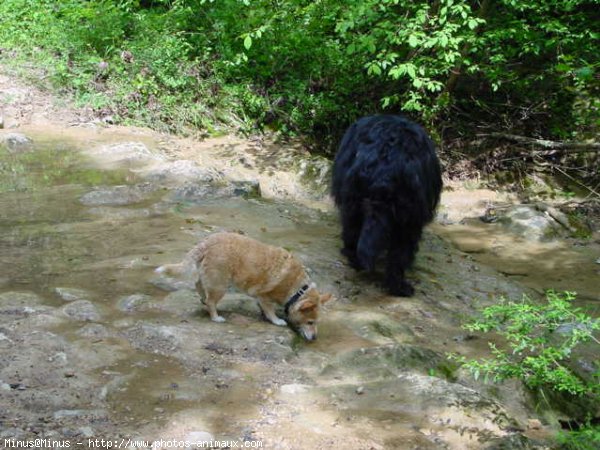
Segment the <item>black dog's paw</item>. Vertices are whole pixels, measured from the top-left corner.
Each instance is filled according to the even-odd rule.
[[[347,259],[350,266],[354,269],[358,271],[360,271],[364,270],[364,268],[361,263],[360,263],[355,251],[351,250],[347,248],[342,248],[341,251],[342,255],[344,255]]]
[[[410,297],[414,295],[415,291],[414,287],[410,283],[405,280],[395,283],[387,283],[387,289],[390,295],[402,297]]]

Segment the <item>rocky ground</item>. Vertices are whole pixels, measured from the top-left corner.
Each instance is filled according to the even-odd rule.
[[[1,140],[4,144],[0,210],[0,445],[6,439],[66,439],[85,448],[98,438],[132,449],[163,438],[154,448],[169,448],[168,439],[195,441],[212,438],[279,449],[333,448],[382,449],[452,449],[549,448],[561,413],[535,404],[520,384],[484,385],[456,368],[445,358],[448,351],[476,357],[487,354],[487,340],[466,333],[460,326],[466,318],[501,295],[519,298],[524,291],[533,295],[547,288],[576,288],[588,302],[598,302],[598,235],[588,239],[562,238],[561,222],[537,207],[513,206],[514,197],[494,191],[448,182],[437,223],[426,233],[411,279],[417,283],[417,296],[406,300],[383,295],[376,280],[356,275],[339,256],[339,226],[326,191],[329,164],[292,146],[281,145],[264,138],[223,137],[199,142],[136,128],[110,126],[36,88],[23,84],[0,68]],[[197,239],[216,229],[236,230],[291,250],[304,261],[316,282],[338,298],[324,313],[317,342],[306,345],[288,329],[262,322],[256,305],[240,293],[230,293],[223,304],[226,324],[210,323],[188,281],[156,276],[152,270],[161,264],[178,260]],[[517,218],[489,223],[478,219],[500,203]],[[546,242],[549,226],[558,238]]]

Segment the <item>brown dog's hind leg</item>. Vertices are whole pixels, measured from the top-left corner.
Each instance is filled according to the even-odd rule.
[[[217,322],[225,322],[225,318],[219,315],[216,308],[217,303],[222,299],[225,293],[225,290],[206,289],[206,297],[204,303],[206,306],[212,321]]]
[[[222,271],[219,267],[215,268],[207,267],[207,262],[204,258],[199,268],[199,275],[196,284],[196,288],[200,294],[202,303],[205,305],[209,313],[211,320],[215,322],[225,322],[225,318],[219,315],[217,311],[217,304],[222,299],[226,292],[228,287],[229,281],[222,277]]]
[[[200,297],[200,300],[203,305],[206,305],[206,294],[204,290],[203,285],[200,278],[196,282],[195,287]]]
[[[259,303],[262,310],[266,318],[272,323],[279,326],[286,326],[288,322],[278,317],[275,313],[274,304],[268,300],[259,299]]]

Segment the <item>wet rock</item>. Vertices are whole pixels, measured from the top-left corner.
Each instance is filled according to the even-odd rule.
[[[203,308],[200,299],[200,298],[197,292],[189,290],[178,290],[166,296],[163,300],[155,302],[150,306],[155,309],[177,315],[188,316]]]
[[[366,312],[358,317],[354,317],[346,321],[346,325],[358,335],[367,340],[383,344],[387,343],[399,336],[412,336],[414,333],[408,325],[394,320],[389,316],[376,312]]]
[[[260,198],[262,194],[259,181],[254,180],[236,180],[232,181],[224,181],[212,184],[206,183],[186,183],[174,189],[172,196],[172,200],[177,201],[196,202],[200,202],[204,201],[208,198],[231,197],[242,197],[247,199]]]
[[[0,432],[0,439],[19,439],[25,437],[26,435],[25,431],[21,429],[15,427],[12,427],[5,429]]]
[[[208,197],[215,197],[219,191],[219,186],[209,184],[185,183],[183,185],[178,187],[173,190],[171,197],[173,201],[197,202],[205,200]]]
[[[502,437],[498,437],[490,439],[486,443],[482,448],[484,450],[529,450],[535,448],[545,449],[549,447],[545,445],[537,446],[533,446],[529,440],[524,436],[520,434],[513,434],[508,436]]]
[[[518,205],[504,210],[498,221],[501,224],[509,231],[531,241],[545,241],[550,240],[555,237],[560,236],[564,230],[559,223],[554,220],[550,215],[540,210],[534,205]]]
[[[39,307],[44,309],[42,310],[37,310],[35,314],[31,314],[27,316],[26,322],[28,326],[33,327],[39,329],[50,328],[59,326],[67,322],[66,318],[59,314],[56,314],[57,310],[53,308],[47,307]]]
[[[391,379],[371,382],[363,386],[368,395],[357,395],[357,386],[352,384],[320,387],[316,390],[335,398],[339,404],[339,408],[352,414],[359,414],[364,411],[370,411],[371,416],[401,417],[413,423],[422,423],[423,428],[439,435],[440,443],[448,442],[464,433],[467,439],[475,439],[483,433],[490,439],[504,437],[508,433],[504,430],[517,427],[517,422],[509,415],[501,404],[492,399],[486,397],[474,390],[456,383],[451,383],[435,377],[403,372]],[[459,447],[463,448],[480,448],[478,447]],[[423,424],[423,418],[428,422]]]
[[[146,349],[155,353],[170,354],[184,343],[189,343],[189,339],[185,335],[185,329],[178,327],[161,325],[157,325],[145,323],[140,323],[133,327],[126,330],[125,333],[128,339],[136,346],[140,348]]]
[[[179,290],[194,290],[194,282],[191,281],[187,281],[169,277],[160,276],[152,279],[150,281],[151,284],[165,291],[171,292]]]
[[[137,168],[165,161],[165,158],[161,155],[156,154],[149,150],[145,144],[138,142],[124,142],[115,144],[103,146],[90,150],[86,153],[103,163],[109,167],[124,167]]]
[[[310,190],[318,195],[323,195],[328,193],[330,184],[332,167],[332,162],[326,158],[320,157],[313,157],[313,158],[301,160],[298,165],[298,173],[302,182],[310,188]]]
[[[260,183],[255,180],[239,180],[237,181],[232,181],[230,184],[233,196],[237,196],[242,197],[247,199],[254,198],[259,198],[262,196],[261,192]]]
[[[100,188],[85,194],[80,198],[80,202],[87,206],[95,206],[108,205],[115,206],[128,205],[142,202],[155,188],[149,185],[128,186],[125,185],[121,186],[117,186],[104,188]]]
[[[112,336],[112,333],[105,326],[100,324],[92,323],[93,324],[88,324],[79,329],[76,333],[80,336],[93,339],[103,339]]]
[[[480,238],[474,237],[470,237],[466,236],[459,239],[457,239],[454,243],[458,250],[467,253],[483,253],[487,248],[487,242],[482,242]]]
[[[90,438],[94,436],[95,434],[94,430],[91,427],[87,426],[83,426],[85,427],[81,427],[77,430],[79,435],[85,438]]]
[[[87,300],[76,300],[62,308],[63,313],[70,318],[79,321],[97,321],[100,319],[100,315],[95,305]]]
[[[441,366],[445,366],[446,358],[441,354],[426,348],[405,344],[395,344],[397,345],[367,348],[344,353],[334,358],[323,370],[322,375],[333,378],[340,377],[344,378],[352,376],[355,380],[369,381],[394,378],[400,373],[408,369],[420,369],[424,371]]]
[[[5,145],[11,153],[27,149],[32,145],[32,140],[23,134],[11,132],[12,133],[4,133],[0,134],[0,145]]]
[[[67,302],[70,302],[78,300],[88,300],[90,297],[88,292],[82,289],[72,288],[66,288],[58,287],[53,290],[59,295],[61,299]]]
[[[41,304],[42,300],[35,294],[27,292],[7,292],[0,294],[0,320],[4,315],[8,318],[13,317],[26,317],[30,315],[52,311],[53,308]]]
[[[228,293],[219,303],[218,307],[220,312],[229,313],[233,313],[252,318],[259,321],[262,316],[261,310],[256,299],[244,294],[236,293]],[[201,303],[198,308],[200,309],[204,309]]]
[[[213,183],[221,181],[223,177],[222,173],[215,169],[210,167],[201,167],[193,161],[187,160],[176,160],[178,161],[166,162],[156,165],[151,168],[138,172],[141,176],[150,181],[165,184],[175,183],[179,185],[187,181],[201,182],[206,183]]]
[[[199,446],[203,443],[214,442],[214,437],[211,433],[204,431],[192,431],[187,434],[184,439],[185,442],[188,442],[193,445]]]
[[[144,294],[136,294],[120,298],[117,302],[117,308],[120,310],[125,312],[142,311],[149,309],[149,306],[152,301],[152,297]]]

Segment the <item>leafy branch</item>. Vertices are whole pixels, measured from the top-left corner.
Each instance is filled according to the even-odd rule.
[[[558,293],[552,290],[547,292],[547,304],[536,304],[525,295],[519,302],[502,299],[499,304],[488,307],[483,310],[480,318],[465,325],[464,328],[472,332],[497,333],[506,339],[509,351],[501,349],[490,341],[489,345],[492,357],[479,360],[469,360],[463,356],[453,354],[449,357],[457,361],[477,379],[483,376],[484,381],[498,382],[512,378],[521,379],[529,388],[545,387],[579,396],[600,394],[600,367],[592,376],[590,380],[584,380],[571,370],[569,363],[576,348],[587,342],[600,346],[600,342],[594,334],[600,329],[600,320],[587,315],[582,309],[572,306],[577,294],[570,292]]]

